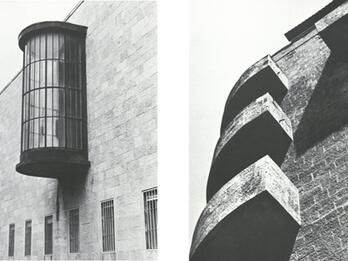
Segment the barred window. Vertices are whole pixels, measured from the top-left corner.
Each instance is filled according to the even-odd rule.
[[[54,253],[53,252],[53,217],[52,215],[50,216],[46,216],[45,219],[45,255]]]
[[[157,188],[155,188],[148,190],[144,191],[144,204],[145,224],[146,247],[148,249],[157,249]]]
[[[9,241],[8,256],[14,256],[14,251],[15,235],[15,224],[10,224],[9,227]]]
[[[109,200],[101,203],[102,225],[102,236],[103,250],[104,252],[111,251],[115,251],[115,237],[114,216],[114,209],[113,200]]]
[[[70,253],[75,253],[79,251],[79,209],[74,209],[69,211],[69,227],[70,247]]]
[[[31,220],[27,220],[25,223],[25,256],[30,256],[31,254],[31,242],[32,226],[32,222]]]

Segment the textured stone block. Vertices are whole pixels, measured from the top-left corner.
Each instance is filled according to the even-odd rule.
[[[88,128],[89,157],[92,164],[86,177],[62,182],[45,178],[28,177],[16,173],[14,168],[20,152],[20,134],[22,75],[18,75],[6,89],[0,91],[0,165],[1,169],[0,182],[1,211],[0,226],[0,259],[8,259],[8,227],[10,223],[16,223],[15,253],[14,260],[30,259],[24,256],[24,228],[25,220],[32,219],[32,259],[44,260],[44,215],[54,215],[53,260],[82,259],[98,260],[105,259],[138,260],[142,259],[155,260],[157,250],[146,250],[145,227],[144,215],[143,190],[157,186],[157,163],[156,143],[157,105],[156,98],[157,78],[156,69],[156,1],[128,2],[122,1],[104,2],[84,1],[70,18],[69,22],[88,26],[88,35],[86,41]],[[115,214],[115,237],[116,253],[103,254],[101,214],[100,201],[113,198]],[[80,254],[69,254],[69,211],[73,208],[80,208]],[[124,229],[124,248],[120,251],[119,244]],[[117,220],[127,217],[128,223],[120,225]],[[142,143],[138,146],[135,145],[139,139]],[[125,200],[117,200],[122,196]]]
[[[269,55],[267,55],[253,65],[247,70],[242,75],[231,91],[226,103],[221,126],[221,134],[232,119],[245,107],[262,95],[268,92],[279,103],[281,102],[288,90],[288,81],[286,77]]]
[[[222,187],[207,204],[200,217],[194,233],[190,254],[190,261],[196,261],[217,260],[221,261],[234,260],[253,261],[258,260],[273,261],[284,261],[289,259],[301,221],[300,218],[299,195],[298,191],[277,165],[269,156],[265,156],[241,172]]]
[[[347,51],[348,53],[348,38],[347,34],[348,26],[348,4],[345,3],[340,6],[331,12],[315,23],[315,27],[320,35],[332,52],[339,54],[341,58],[348,59]]]
[[[268,93],[267,93],[248,106],[241,112],[234,119],[226,128],[219,140],[216,147],[210,172],[207,187],[207,201],[227,182],[234,176],[248,166],[265,155],[269,155],[276,163],[280,164],[284,157],[292,140],[292,135],[291,122],[283,112],[279,106]]]

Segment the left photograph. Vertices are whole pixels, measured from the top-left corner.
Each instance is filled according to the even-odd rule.
[[[4,1],[0,3],[2,41],[0,55],[0,162],[0,260],[89,260],[157,260],[157,203],[158,199],[157,176],[157,7],[155,1]]]

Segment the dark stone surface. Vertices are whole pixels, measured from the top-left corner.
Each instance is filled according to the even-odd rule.
[[[247,106],[256,99],[266,93],[270,93],[270,94],[276,102],[280,103],[288,90],[288,83],[285,76],[269,56],[266,56],[246,70],[232,89],[226,102],[220,130],[221,134],[227,126],[241,110]]]
[[[299,227],[298,223],[294,220],[268,192],[263,192],[247,202],[231,213],[221,221],[208,235],[190,258],[190,261],[256,261],[285,261],[289,260]]]
[[[207,201],[227,182],[241,171],[264,156],[269,155],[278,165],[282,162],[292,140],[291,127],[278,122],[282,120],[286,122],[286,115],[282,113],[281,109],[274,104],[269,95],[265,95],[266,98],[256,101],[245,109],[240,116],[241,120],[236,119],[235,126],[233,124],[229,127],[237,129],[230,135],[227,130],[218,142],[217,147],[210,171],[207,186]],[[224,135],[228,136],[225,139]]]

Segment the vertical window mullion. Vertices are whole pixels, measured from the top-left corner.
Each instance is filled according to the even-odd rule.
[[[45,53],[45,58],[44,56],[45,62],[45,129],[44,138],[44,147],[47,147],[47,63],[47,34],[45,34]]]

